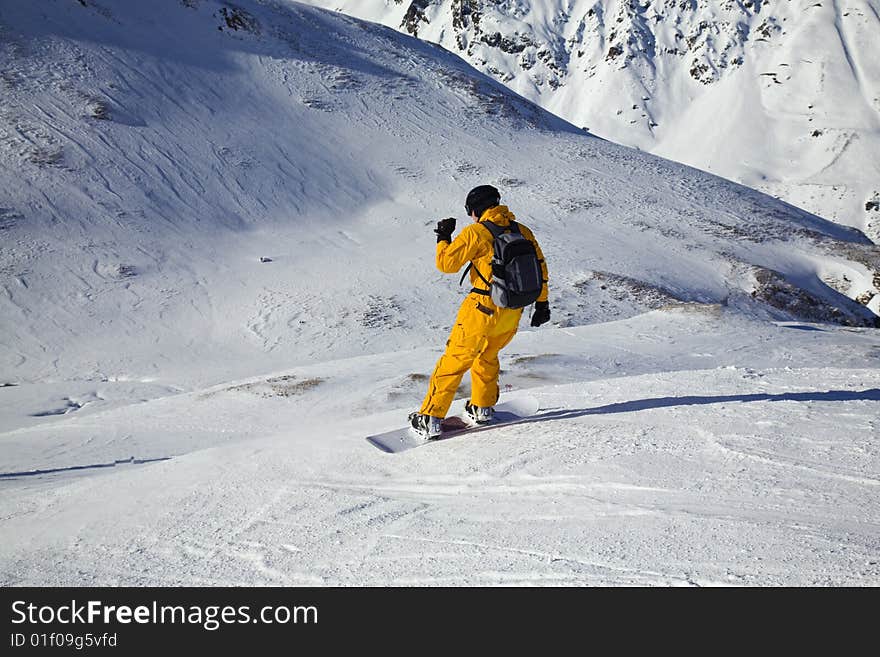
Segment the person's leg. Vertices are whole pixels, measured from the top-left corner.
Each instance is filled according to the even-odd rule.
[[[464,374],[471,366],[474,356],[469,352],[456,349],[450,345],[438,361],[432,374],[427,393],[419,412],[425,414],[440,418],[444,418],[453,400]]]
[[[490,337],[485,347],[474,360],[471,369],[472,388],[470,400],[472,405],[480,407],[491,407],[497,403],[499,396],[498,378],[500,367],[498,355],[501,349],[509,343],[516,333],[516,328],[503,334]]]
[[[482,407],[491,407],[497,402],[499,397],[498,378],[500,367],[498,356],[499,352],[510,342],[516,333],[523,310],[498,308],[495,311],[495,322],[487,334],[487,341],[473,362],[471,369],[472,386],[471,399],[471,405]]]
[[[464,374],[487,344],[487,335],[494,327],[493,315],[488,315],[480,309],[480,305],[468,296],[462,304],[449,338],[445,352],[438,361],[432,374],[427,393],[419,412],[425,414],[441,418],[445,417]]]

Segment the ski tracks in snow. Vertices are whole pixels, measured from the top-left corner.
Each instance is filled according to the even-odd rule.
[[[879,402],[863,389],[880,383],[872,370],[752,370],[721,368],[696,372],[669,372],[534,389],[544,408],[532,422],[490,430],[399,455],[383,455],[364,443],[355,421],[337,427],[301,425],[281,435],[187,454],[170,461],[42,488],[40,507],[27,512],[26,489],[9,489],[17,512],[3,520],[9,536],[29,536],[48,516],[67,518],[70,527],[39,536],[48,561],[37,564],[15,555],[35,547],[9,540],[0,550],[0,578],[6,583],[73,583],[331,585],[616,584],[637,585],[788,584],[880,584],[876,446],[868,411]],[[812,389],[813,379],[850,394],[783,397]],[[777,393],[777,398],[755,397],[755,391]],[[125,477],[125,495],[119,495],[120,478]],[[656,398],[674,402],[639,404]]]
[[[236,539],[222,546],[225,555],[255,569],[251,575],[261,581],[291,584],[313,579],[323,584],[459,585],[464,584],[551,584],[684,585],[860,581],[847,567],[876,579],[878,573],[868,565],[880,529],[871,516],[872,500],[857,502],[878,481],[843,466],[816,462],[808,449],[822,437],[799,441],[806,456],[791,457],[759,448],[761,434],[740,437],[743,447],[734,447],[722,429],[745,410],[763,417],[758,405],[734,404],[714,423],[705,408],[669,407],[647,410],[648,421],[584,415],[560,424],[549,422],[505,428],[420,451],[419,458],[400,458],[385,465],[380,476],[339,476],[345,471],[356,473],[363,468],[355,456],[346,457],[335,477],[291,480],[233,533]],[[795,577],[772,559],[775,549],[787,560],[804,560],[806,574]],[[795,426],[811,420],[810,409],[794,403],[786,415]],[[824,563],[830,545],[844,540],[850,551],[831,565]],[[651,378],[659,385],[695,385],[695,379],[672,375]],[[798,537],[794,548],[783,547],[791,532]],[[814,479],[835,478],[835,487]],[[694,481],[687,473],[704,473]],[[849,521],[839,520],[841,508]],[[547,392],[547,401],[560,400]]]

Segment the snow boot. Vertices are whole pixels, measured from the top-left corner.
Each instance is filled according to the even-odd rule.
[[[485,424],[491,422],[495,410],[491,407],[480,407],[472,405],[468,399],[465,406],[465,411],[468,417],[477,424]]]
[[[414,412],[409,415],[409,420],[412,430],[418,435],[428,440],[436,438],[440,436],[442,432],[441,423],[441,418],[431,416]]]

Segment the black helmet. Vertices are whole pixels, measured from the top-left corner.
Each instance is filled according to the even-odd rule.
[[[479,218],[487,209],[497,206],[500,202],[500,193],[496,188],[490,185],[482,185],[472,189],[466,197],[465,208],[468,217],[473,213]]]

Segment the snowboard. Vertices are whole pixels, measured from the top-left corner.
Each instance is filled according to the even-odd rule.
[[[494,420],[485,424],[476,424],[466,417],[463,410],[463,402],[453,405],[460,407],[457,414],[450,415],[442,421],[442,432],[439,437],[428,440],[418,435],[408,426],[365,437],[370,444],[387,453],[398,453],[451,438],[519,422],[535,414],[539,408],[539,402],[534,397],[519,397],[495,405]]]

